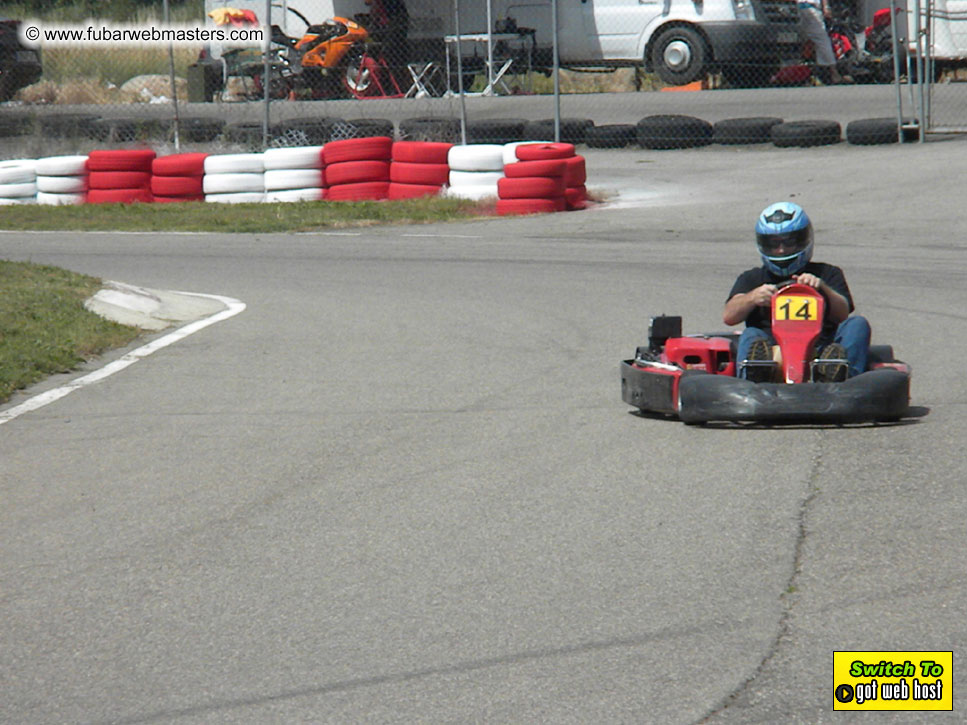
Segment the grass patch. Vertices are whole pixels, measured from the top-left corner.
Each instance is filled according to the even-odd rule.
[[[61,231],[146,231],[256,233],[310,232],[319,230],[391,224],[428,223],[472,218],[494,213],[494,204],[466,200],[430,197],[399,201],[223,204],[192,202],[173,204],[92,204],[73,206],[15,205],[4,207],[0,227],[7,230]]]
[[[50,374],[67,372],[107,350],[128,344],[140,335],[140,330],[108,321],[84,308],[82,302],[101,288],[101,280],[49,266],[0,260],[0,402],[6,401],[15,391],[38,381]]]

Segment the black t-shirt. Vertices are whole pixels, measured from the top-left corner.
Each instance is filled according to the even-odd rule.
[[[851,313],[855,308],[843,271],[838,266],[810,261],[800,273],[810,273],[818,277],[830,287],[846,298]],[[731,299],[734,295],[747,293],[764,284],[777,284],[788,278],[774,275],[764,266],[745,271],[737,278],[727,299]],[[767,330],[771,330],[771,307],[755,306],[746,319],[746,326]],[[828,304],[822,335],[829,337],[835,332],[836,325],[828,320]]]

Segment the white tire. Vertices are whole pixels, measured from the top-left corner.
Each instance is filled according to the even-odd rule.
[[[32,160],[11,160],[0,162],[0,184],[12,184],[33,182],[36,177],[36,161]]]
[[[516,150],[518,146],[524,145],[546,143],[552,143],[549,141],[516,141],[508,143],[503,146],[503,161],[504,165],[515,163],[519,161],[516,155]]]
[[[0,184],[0,197],[11,198],[35,197],[37,193],[37,187],[36,183],[30,182],[28,183],[22,183]]]
[[[473,144],[471,145],[456,145],[450,148],[448,155],[448,164],[452,170],[465,171],[497,171],[503,169],[503,146],[499,144]]]
[[[266,191],[272,191],[298,189],[321,187],[323,182],[323,173],[321,169],[305,168],[286,168],[266,171],[264,177],[264,187]]]
[[[248,153],[244,154],[232,154],[210,155],[204,160],[204,170],[205,174],[261,173],[264,169],[264,158],[262,153]]]
[[[70,155],[68,156],[58,156],[41,158],[36,161],[35,172],[38,176],[79,176],[87,173],[87,155]]]
[[[264,201],[265,194],[254,192],[239,192],[237,193],[218,193],[205,195],[205,201],[213,203],[259,203]]]
[[[303,188],[299,189],[293,189],[272,191],[265,194],[265,202],[289,202],[312,201],[321,201],[323,198],[324,190],[321,188]]]
[[[473,200],[479,200],[489,198],[497,198],[498,193],[496,184],[487,184],[483,185],[468,185],[446,188],[441,195],[447,198],[457,198]]]
[[[264,189],[264,175],[260,173],[207,173],[203,178],[203,190],[205,194],[237,193],[244,192],[255,192],[262,193]]]
[[[15,205],[36,204],[38,199],[34,196],[32,197],[28,197],[10,198],[0,197],[0,206],[9,205]]]
[[[38,192],[57,193],[78,193],[86,191],[87,187],[87,177],[79,175],[77,176],[36,176],[36,184]]]
[[[82,193],[50,193],[39,191],[35,200],[38,204],[53,205],[75,205],[84,204],[86,200],[86,195]]]
[[[323,146],[307,146],[303,147],[268,148],[264,153],[264,170],[293,169],[317,169],[322,167],[322,152]]]
[[[495,189],[499,180],[504,177],[503,171],[465,171],[451,170],[449,174],[449,184],[451,187],[472,186],[491,185]]]

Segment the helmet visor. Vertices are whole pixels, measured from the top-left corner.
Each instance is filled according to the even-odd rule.
[[[757,233],[757,243],[760,251],[767,256],[787,256],[796,254],[802,251],[808,246],[810,239],[809,226],[795,231],[777,234],[767,234]]]

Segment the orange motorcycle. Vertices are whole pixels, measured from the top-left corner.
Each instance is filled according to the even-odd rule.
[[[288,36],[276,25],[272,25],[272,42],[285,47],[283,64],[287,67],[282,73],[294,91],[304,90],[312,97],[326,97],[387,98],[404,96],[382,56],[380,44],[375,42],[362,23],[342,17],[335,17],[320,24],[309,24],[300,38]]]

